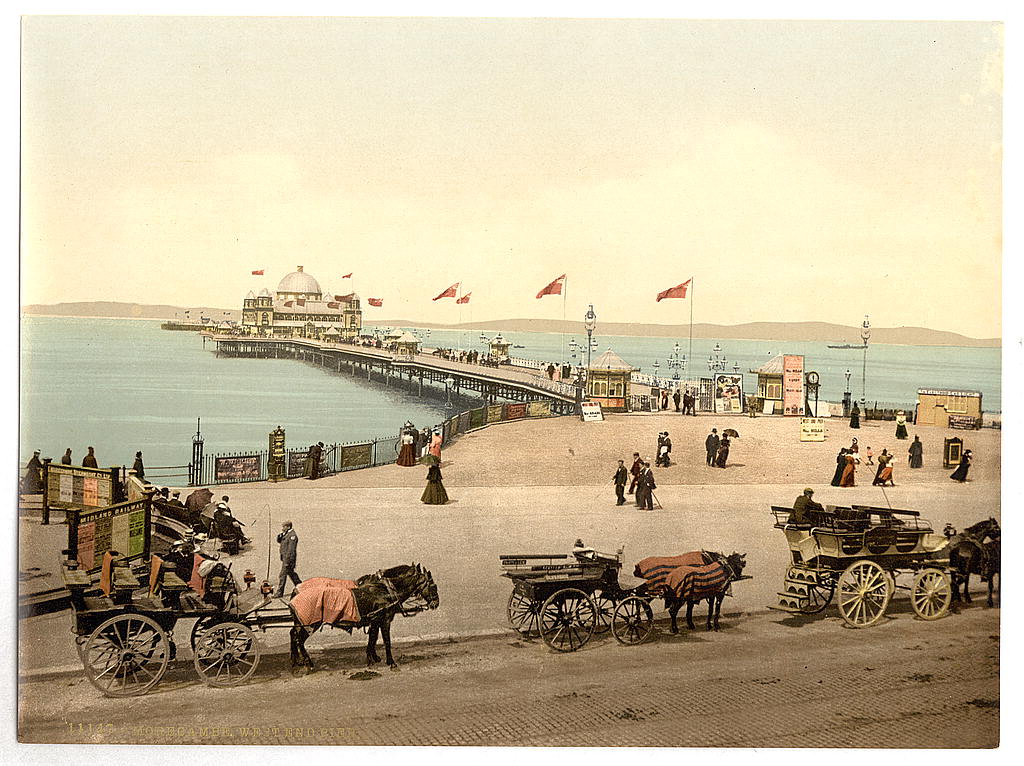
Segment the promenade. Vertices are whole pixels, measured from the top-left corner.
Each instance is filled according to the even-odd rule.
[[[731,664],[744,651],[774,656],[773,632],[790,617],[767,610],[785,574],[789,553],[781,533],[771,527],[770,504],[789,505],[805,486],[813,487],[820,503],[870,504],[918,510],[939,529],[947,522],[961,528],[990,515],[1000,517],[999,431],[953,432],[931,428],[916,429],[925,445],[925,468],[913,471],[906,467],[907,442],[895,441],[893,423],[869,423],[855,432],[842,420],[830,421],[826,443],[799,443],[799,422],[791,419],[701,416],[662,413],[613,416],[599,424],[559,418],[504,423],[459,437],[443,454],[444,481],[452,501],[447,507],[420,504],[426,469],[393,465],[345,473],[323,479],[214,487],[215,495],[228,494],[236,516],[245,523],[254,542],[240,557],[225,557],[238,577],[248,568],[261,577],[277,578],[277,546],[272,541],[284,519],[292,520],[300,538],[298,570],[301,576],[355,577],[387,566],[418,561],[432,570],[441,595],[440,609],[396,622],[393,629],[401,654],[427,655],[404,642],[461,641],[473,637],[509,638],[504,611],[512,583],[500,576],[499,553],[567,553],[577,537],[600,550],[626,549],[621,583],[632,584],[632,564],[646,556],[675,554],[697,549],[746,552],[751,580],[738,583],[722,610],[727,629],[712,640],[721,652],[706,656],[702,639],[684,643],[688,661]],[[83,685],[82,704],[95,705],[92,687],[83,679],[70,632],[69,612],[22,619],[19,643],[21,677],[35,680],[27,689],[46,688],[47,679],[74,679]],[[879,651],[890,643],[890,624],[937,643],[962,631],[962,617],[953,615],[931,624],[914,620],[901,591],[885,625],[861,631],[845,630],[834,613],[791,626],[791,632],[841,654],[850,642],[881,642]],[[628,460],[634,449],[651,459],[658,431],[668,430],[673,441],[673,466],[655,471],[662,511],[639,512],[630,504],[616,508],[611,478],[618,458]],[[854,436],[880,454],[882,446],[896,451],[895,488],[872,488],[873,468],[861,467],[855,489],[829,487],[837,451]],[[576,668],[585,683],[597,682],[604,666],[625,651],[616,645],[587,647],[588,662],[556,655],[538,644],[524,651],[525,662],[540,671],[555,664]],[[348,672],[360,669],[365,636],[325,630],[307,642],[314,659]],[[976,456],[968,484],[952,483],[940,460],[942,438],[959,434]],[[738,429],[726,470],[705,466],[703,440],[710,427]],[[287,653],[287,630],[262,635],[272,657]],[[481,679],[497,700],[506,694],[501,673]],[[987,632],[998,636],[998,610],[980,610]],[[24,519],[23,546],[34,547],[34,520]],[[726,636],[750,634],[745,648],[730,649]],[[28,730],[39,710],[28,706],[23,721]],[[664,639],[655,637],[653,645],[639,650],[657,655]],[[198,683],[186,673],[181,682],[195,692]],[[246,690],[229,690],[232,701],[248,697]],[[175,635],[183,641],[191,625],[181,625]]]

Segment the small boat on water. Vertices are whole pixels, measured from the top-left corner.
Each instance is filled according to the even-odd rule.
[[[867,344],[834,344],[827,344],[827,348],[834,349],[862,349]]]

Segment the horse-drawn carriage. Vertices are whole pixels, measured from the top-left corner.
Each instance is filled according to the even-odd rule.
[[[393,665],[389,625],[395,614],[409,615],[438,605],[437,590],[429,571],[417,565],[396,567],[362,577],[357,581],[326,581],[343,584],[352,604],[344,614],[327,615],[324,611],[308,610],[305,619],[294,606],[298,596],[290,602],[271,598],[269,587],[240,591],[228,565],[189,550],[195,565],[187,582],[174,561],[151,556],[148,585],[142,585],[125,561],[112,551],[104,554],[98,587],[73,558],[62,561],[62,571],[75,616],[73,631],[88,680],[106,696],[121,697],[141,695],[159,683],[177,653],[172,633],[179,620],[195,619],[190,635],[194,668],[203,682],[216,687],[237,686],[251,677],[259,664],[261,650],[254,631],[272,628],[290,628],[292,666],[313,667],[303,644],[310,635],[324,625],[346,629],[367,628],[370,638],[367,648],[368,663],[379,661],[375,649],[378,633],[383,636],[388,664]],[[328,586],[306,599],[322,606]]]
[[[708,629],[714,619],[717,630],[717,608],[732,581],[750,578],[742,577],[743,557],[738,554],[729,557],[705,552],[696,552],[679,557],[680,561],[646,559],[637,566],[633,574],[648,580],[634,588],[622,588],[617,577],[624,561],[622,548],[616,554],[602,553],[578,543],[571,554],[508,554],[499,556],[504,576],[512,579],[513,587],[507,606],[509,624],[524,637],[540,636],[549,647],[562,653],[579,650],[595,635],[611,630],[616,640],[625,645],[636,645],[646,640],[653,632],[654,614],[651,602],[658,597],[665,598],[671,612],[674,633],[676,612],[682,603],[688,603],[688,623],[694,600],[675,599],[664,583],[662,562],[668,562],[674,570],[684,564],[699,564],[683,568],[691,570],[713,570],[724,574],[712,590],[700,596],[709,599]],[[645,571],[644,562],[653,563],[652,569]],[[682,560],[696,556],[701,560]],[[693,585],[692,576],[686,585]]]
[[[797,614],[814,614],[823,612],[836,596],[841,618],[851,627],[867,627],[881,621],[897,588],[909,590],[913,611],[923,620],[935,620],[947,613],[954,597],[949,565],[949,538],[936,533],[931,524],[915,511],[855,505],[851,507],[826,506],[823,511],[809,511],[807,522],[791,523],[792,509],[773,506],[774,526],[785,534],[791,552],[791,561],[778,602],[773,608]],[[897,576],[912,575],[910,586],[897,585]]]

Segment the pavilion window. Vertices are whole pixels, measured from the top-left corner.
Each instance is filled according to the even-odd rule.
[[[764,398],[773,399],[782,399],[782,384],[779,382],[767,382],[765,386],[765,391]]]

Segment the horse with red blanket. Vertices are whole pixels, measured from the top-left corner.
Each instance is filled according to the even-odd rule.
[[[721,604],[732,582],[740,578],[745,564],[745,554],[733,553],[727,557],[720,553],[701,551],[695,551],[683,555],[668,557],[649,557],[636,564],[634,575],[647,580],[646,592],[663,598],[671,618],[671,633],[678,633],[677,618],[678,612],[683,603],[687,604],[686,618],[688,629],[693,630],[692,612],[695,604],[703,600],[708,600],[707,630],[719,631],[719,617]]]
[[[291,632],[291,661],[293,669],[300,665],[312,671],[314,665],[305,648],[305,641],[322,626],[329,625],[349,630],[358,627],[368,628],[367,665],[381,661],[375,650],[379,633],[383,638],[387,664],[396,670],[397,666],[392,655],[390,627],[396,614],[410,615],[425,609],[436,609],[439,603],[438,592],[430,571],[417,564],[399,566],[362,576],[356,581],[314,577],[299,584],[289,603],[294,620]]]

